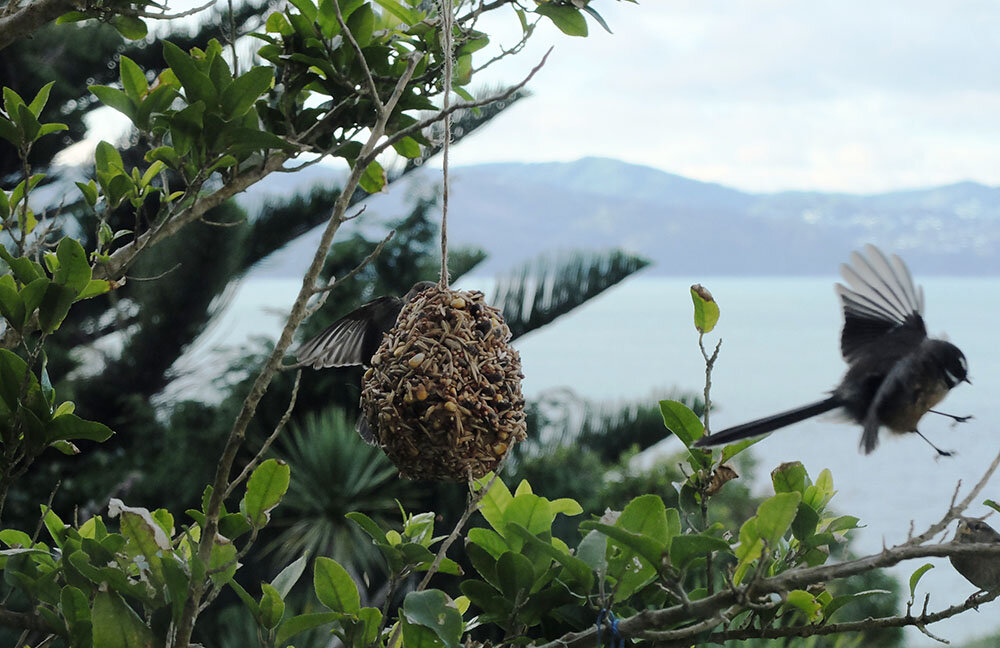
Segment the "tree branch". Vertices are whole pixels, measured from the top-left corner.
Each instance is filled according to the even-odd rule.
[[[72,10],[83,8],[76,0],[37,0],[22,7],[8,16],[0,18],[0,51],[18,40],[26,38],[33,32],[59,17],[59,16]]]

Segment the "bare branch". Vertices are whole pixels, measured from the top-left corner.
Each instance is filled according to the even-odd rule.
[[[990,601],[1000,596],[1000,592],[981,594],[971,597],[963,603],[932,613],[924,613],[917,617],[906,615],[868,619],[858,621],[819,625],[763,628],[725,631],[711,634],[705,641],[722,644],[727,641],[760,638],[807,637],[817,635],[825,635],[867,631],[876,629],[915,626],[924,630],[923,626],[951,617]],[[686,646],[690,645],[692,635],[687,635],[686,642],[659,642],[652,644],[657,648],[666,648],[670,646]],[[937,641],[942,639],[930,635]]]
[[[237,176],[209,195],[196,200],[194,204],[173,216],[159,228],[144,233],[131,242],[112,253],[108,261],[94,267],[94,279],[118,279],[143,249],[150,247],[162,240],[177,233],[184,226],[201,218],[206,212],[246,189],[271,173],[281,168],[284,162],[289,159],[289,155],[284,153],[275,153],[267,158],[263,165]]]
[[[196,7],[192,9],[172,14],[161,12],[133,11],[126,10],[121,12],[123,15],[127,15],[155,19],[161,19],[165,20],[176,19],[191,16],[206,10],[214,6],[217,0],[210,0],[204,4]]]
[[[1000,465],[1000,454],[999,452],[980,480],[956,507],[954,503],[958,492],[958,485],[952,499],[952,503],[948,510],[941,520],[931,526],[922,534],[911,539],[907,543],[920,544],[928,541],[943,530],[954,520],[961,516],[964,512],[979,495]]]
[[[67,12],[83,7],[75,0],[37,0],[25,5],[8,16],[0,18],[0,51],[16,41],[27,37],[33,32]]]

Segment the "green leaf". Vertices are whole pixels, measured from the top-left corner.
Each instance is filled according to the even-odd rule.
[[[373,194],[381,192],[387,183],[387,179],[385,171],[378,161],[372,161],[365,169],[360,178],[359,183],[360,187],[369,194]]]
[[[36,95],[29,105],[28,108],[36,118],[40,116],[41,112],[48,101],[51,89],[56,82],[52,81],[43,86],[36,94]]]
[[[411,159],[416,159],[421,157],[421,149],[418,143],[411,137],[404,137],[392,145],[395,151],[404,157]]]
[[[93,646],[103,648],[132,648],[149,647],[154,645],[152,633],[139,616],[122,599],[116,592],[98,591],[95,597],[92,612],[93,636]]]
[[[791,492],[803,493],[806,487],[809,483],[807,473],[802,463],[797,461],[782,464],[773,470],[771,474],[772,482],[776,493]]]
[[[54,283],[49,283],[44,292],[39,308],[39,323],[43,332],[50,334],[57,330],[67,315],[71,306],[76,299],[78,292],[71,288]]]
[[[141,102],[148,89],[146,77],[142,70],[136,63],[126,56],[122,55],[119,58],[120,81],[126,95],[137,105]]]
[[[285,462],[274,459],[268,459],[260,464],[252,473],[247,483],[247,490],[244,500],[246,504],[246,513],[252,526],[259,528],[265,525],[269,519],[269,512],[278,504],[288,488],[290,479],[290,468]]]
[[[670,546],[670,560],[672,565],[680,569],[684,568],[694,559],[716,551],[729,551],[729,544],[720,538],[703,535],[678,535],[672,539]]]
[[[745,521],[741,527],[739,535],[739,544],[735,551],[738,563],[733,579],[734,584],[739,584],[753,562],[762,555],[763,543],[757,528],[759,520],[756,516]]]
[[[266,149],[281,149],[287,151],[295,151],[297,147],[271,132],[262,131],[249,128],[228,128],[225,133],[226,142],[230,152],[235,154]]]
[[[999,512],[1000,512],[1000,504],[993,500],[988,499],[983,502],[984,506],[985,505]]]
[[[496,532],[503,533],[505,524],[504,515],[507,508],[513,500],[513,496],[508,488],[501,479],[497,478],[492,483],[489,489],[480,502],[479,511]],[[485,488],[493,477],[492,472],[474,482],[474,489],[478,491]]]
[[[468,542],[473,543],[481,547],[496,559],[505,551],[511,549],[503,537],[491,529],[479,527],[470,528],[467,534],[467,538]]]
[[[271,630],[278,626],[284,614],[285,608],[285,604],[277,590],[272,586],[266,583],[262,583],[262,595],[259,606],[259,612],[261,623],[266,629]]]
[[[823,606],[823,614],[824,620],[828,620],[841,608],[851,602],[872,596],[879,595],[890,595],[893,593],[888,590],[875,589],[873,590],[868,590],[847,595],[835,597]]]
[[[308,559],[308,555],[303,555],[287,566],[273,579],[271,583],[282,599],[286,598],[293,587],[299,579],[307,566]]]
[[[916,587],[925,573],[934,567],[934,565],[930,563],[926,563],[913,572],[909,579],[910,601],[914,600]]]
[[[779,493],[766,500],[757,509],[757,530],[761,539],[765,541],[773,548],[788,530],[797,513],[798,507],[801,500],[801,495],[795,491],[790,493]]]
[[[374,13],[370,4],[363,4],[347,18],[346,23],[349,29],[360,47],[364,48],[371,44],[374,29],[375,19]]]
[[[91,269],[88,262],[86,253],[79,242],[67,236],[60,240],[57,247],[56,254],[59,261],[59,269],[54,273],[53,281],[74,291],[78,294],[87,287],[91,279]]]
[[[334,560],[324,557],[318,557],[314,564],[314,587],[317,597],[324,606],[336,612],[351,614],[357,614],[360,609],[360,596],[356,584],[344,568]]]
[[[815,533],[819,520],[819,515],[809,506],[803,502],[798,503],[796,516],[791,525],[793,536],[798,540],[803,541]]]
[[[545,498],[529,493],[514,496],[504,515],[505,525],[504,536],[515,551],[520,549],[520,543],[511,538],[506,530],[506,526],[512,523],[520,524],[532,534],[539,534],[551,531],[551,526],[555,516],[551,509],[549,502]]]
[[[111,498],[108,507],[110,517],[120,517],[120,530],[127,542],[126,549],[130,555],[141,555],[146,559],[152,573],[159,582],[164,582],[164,577],[160,557],[161,553],[169,551],[171,547],[170,539],[161,527],[156,522],[147,508],[125,506],[121,499]]]
[[[46,425],[46,441],[50,443],[57,440],[78,440],[82,439],[100,442],[106,441],[114,434],[107,426],[95,421],[87,421],[72,413],[65,413],[54,418]]]
[[[592,16],[594,20],[598,22],[601,27],[606,30],[609,34],[613,34],[613,32],[610,28],[607,23],[603,18],[590,4],[587,4],[582,7],[582,10],[586,12]]]
[[[684,404],[673,400],[661,400],[659,405],[664,424],[689,450],[692,444],[704,435],[704,426],[696,414]],[[706,453],[696,448],[697,454],[692,453],[705,468],[711,465],[711,453],[707,452],[707,464],[705,459]]]
[[[10,279],[10,282],[0,282],[0,312],[13,328],[20,330],[25,321],[25,305],[20,295],[13,286],[13,280],[11,275],[4,275],[3,279]]]
[[[268,16],[265,25],[266,32],[271,33],[277,33],[286,36],[291,35],[294,31],[282,12],[274,12]]]
[[[222,95],[221,100],[221,106],[224,118],[229,119],[235,119],[241,117],[250,110],[257,98],[268,90],[271,86],[274,73],[274,68],[260,66],[252,68],[244,74],[235,79]]]
[[[202,101],[207,106],[215,106],[217,102],[217,96],[215,88],[209,77],[199,69],[193,58],[171,42],[163,41],[163,56],[177,77],[185,91],[188,103],[192,104],[197,101]]]
[[[145,38],[148,32],[146,24],[138,17],[132,16],[118,15],[111,21],[116,30],[125,38],[131,40],[139,40]]]
[[[829,533],[832,533],[859,528],[859,518],[852,516],[846,515],[844,516],[840,516],[831,521],[824,530]]]
[[[694,323],[697,330],[702,334],[711,332],[717,324],[720,314],[719,308],[717,304],[709,291],[699,284],[691,286],[690,291],[694,305]]]
[[[85,184],[80,182],[75,183],[80,190],[89,206],[93,207],[96,205],[98,198],[98,194],[96,186],[92,180],[90,182]]]
[[[0,116],[0,137],[8,141],[12,145],[16,147],[21,147],[21,136],[16,126],[9,120]]]
[[[111,288],[110,282],[106,280],[90,280],[77,297],[77,301],[88,299],[109,292]]]
[[[89,645],[92,638],[92,628],[90,603],[88,597],[79,588],[69,585],[65,585],[60,592],[59,610],[65,620],[70,632],[70,645],[75,646]]]
[[[815,622],[822,618],[822,605],[813,594],[803,590],[793,590],[788,593],[786,598],[787,604],[796,608],[802,611],[810,622]]]
[[[87,14],[79,11],[70,11],[59,16],[56,20],[56,24],[66,24],[86,20],[92,17]]]
[[[585,18],[576,8],[570,5],[558,5],[551,2],[547,2],[536,7],[535,12],[548,18],[566,35],[584,37],[588,35],[588,29]]]
[[[510,601],[516,600],[518,596],[525,597],[532,589],[535,583],[534,570],[531,561],[523,555],[509,551],[501,555],[497,562],[497,578],[502,594]]]
[[[418,592],[411,592],[406,595],[403,605],[403,615],[410,624],[422,626],[431,630],[447,648],[457,648],[463,629],[462,616],[454,602],[445,594],[438,590],[425,590]],[[527,562],[522,556],[517,557]],[[528,568],[530,573],[530,562]]]
[[[374,0],[377,4],[408,26],[411,26],[421,21],[421,16],[419,12],[402,6],[394,0]]]
[[[616,543],[631,550],[644,558],[650,566],[659,566],[660,558],[666,549],[664,545],[661,545],[647,536],[617,527],[594,521],[586,521],[581,523],[579,527],[581,531],[597,531],[605,535]]]
[[[357,524],[375,541],[385,541],[385,531],[373,520],[362,513],[356,512],[349,512],[344,516]]]
[[[211,572],[210,577],[213,583],[219,587],[231,581],[239,566],[237,559],[237,548],[233,543],[222,538],[218,537],[212,547],[208,568]]]
[[[124,171],[124,165],[120,154],[115,147],[107,142],[102,140],[97,145],[95,152],[96,169],[101,172],[108,172],[116,170],[120,171]]]
[[[291,617],[283,622],[279,627],[276,634],[276,645],[283,645],[294,636],[302,632],[318,627],[329,624],[341,619],[342,615],[336,612],[324,612],[320,613],[303,614]]]
[[[589,593],[593,583],[593,573],[590,567],[580,559],[573,556],[567,552],[561,551],[550,543],[540,539],[522,526],[516,523],[510,525],[509,529],[520,536],[527,546],[547,555],[563,566],[572,580],[579,585],[577,589],[584,593]]]
[[[125,92],[108,86],[103,86],[96,85],[89,86],[89,90],[103,103],[127,116],[130,120],[135,121],[137,105]]]
[[[317,6],[310,0],[290,0],[290,3],[294,5],[299,12],[311,22],[315,21],[317,13]]]

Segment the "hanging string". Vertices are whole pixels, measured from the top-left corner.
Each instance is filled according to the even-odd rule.
[[[447,290],[449,283],[447,237],[447,220],[449,201],[449,148],[451,137],[451,116],[449,110],[453,71],[453,15],[452,0],[441,0],[441,23],[443,35],[443,46],[445,58],[444,65],[444,89],[443,108],[445,115],[443,124],[444,136],[442,151],[443,179],[441,237],[441,265],[440,286]]]

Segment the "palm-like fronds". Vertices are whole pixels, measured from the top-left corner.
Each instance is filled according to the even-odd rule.
[[[601,252],[586,252],[576,251],[552,255],[546,254],[523,264],[497,280],[490,303],[500,309],[514,339],[547,324],[649,265],[650,261],[637,255],[615,249]]]
[[[638,400],[602,402],[583,398],[567,387],[547,391],[528,403],[528,423],[531,433],[527,441],[515,447],[518,454],[526,456],[547,453],[553,448],[571,446],[585,449],[596,454],[603,462],[614,463],[626,452],[635,446],[640,452],[652,446],[671,434],[665,428],[657,403],[659,399],[669,398],[683,402],[699,415],[703,410],[703,402],[698,396],[682,393],[655,394]]]
[[[398,479],[396,469],[378,447],[366,445],[359,440],[353,424],[341,409],[332,408],[308,416],[301,425],[293,424],[278,444],[277,454],[291,465],[291,483],[274,524],[285,527],[265,549],[273,553],[276,564],[287,564],[303,554],[332,557],[357,573],[373,571],[380,562],[377,551],[366,534],[344,516],[350,511],[359,511],[384,524],[398,520],[400,503],[406,507],[419,496],[419,490],[410,482]]]

